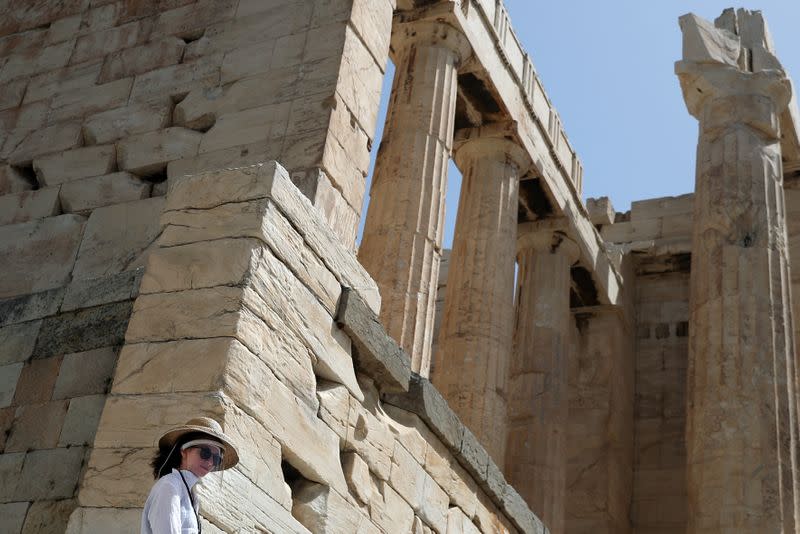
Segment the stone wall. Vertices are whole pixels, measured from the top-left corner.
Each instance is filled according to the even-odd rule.
[[[0,531],[40,532],[43,524],[62,532],[75,503],[77,485],[92,446],[148,256],[161,234],[160,218],[168,184],[182,175],[281,157],[291,172],[292,178],[323,214],[346,248],[354,245],[389,38],[393,2],[350,1],[284,2],[193,0],[147,1],[70,0],[65,2],[22,2],[5,11],[0,24],[0,484]]]
[[[373,281],[276,163],[184,177],[171,182],[160,224],[163,229],[158,247],[149,257],[108,398],[76,497],[80,506],[70,517],[68,533],[135,530],[151,480],[147,464],[155,438],[165,429],[199,413],[215,416],[239,446],[240,464],[218,477],[205,478],[199,487],[206,531],[445,533],[510,532],[545,533],[545,529],[503,477],[479,442],[460,422],[428,381],[411,373],[408,358],[377,322],[379,297]]]

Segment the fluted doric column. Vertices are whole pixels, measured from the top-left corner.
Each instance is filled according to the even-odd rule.
[[[433,380],[453,409],[484,445],[497,464],[502,465],[505,445],[507,367],[513,341],[513,295],[519,176],[528,167],[528,157],[517,144],[504,138],[500,132],[504,129],[491,127],[460,132],[461,141],[456,149],[456,161],[462,173],[462,184],[453,247],[450,259],[447,289]]]
[[[564,533],[567,461],[565,437],[567,432],[569,387],[568,372],[569,335],[571,322],[570,305],[571,267],[579,258],[579,247],[561,231],[554,230],[550,224],[524,223],[519,226],[517,290],[518,297],[514,351],[510,367],[508,442],[505,466],[508,479],[553,534]]]
[[[700,121],[692,244],[687,429],[688,533],[798,533],[798,404],[782,179],[779,115],[788,104],[791,88],[778,62],[764,46],[764,33],[756,48],[748,50],[745,38],[734,32],[758,30],[760,14],[740,10],[737,17],[731,9],[716,21],[719,28],[691,14],[680,18],[684,39],[684,58],[676,64],[688,110]]]
[[[387,330],[403,347],[411,357],[413,371],[428,376],[443,228],[447,170],[452,145],[457,85],[456,68],[470,51],[464,35],[445,23],[418,21],[400,24],[393,39],[397,63],[385,126],[370,192],[370,202],[358,258],[378,284],[382,299],[380,318]]]

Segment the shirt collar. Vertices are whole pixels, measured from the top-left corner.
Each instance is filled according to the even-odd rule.
[[[195,474],[188,470],[180,470],[180,474],[182,474],[184,479],[191,490],[191,488],[200,480]],[[173,468],[173,472],[178,473],[177,469]]]

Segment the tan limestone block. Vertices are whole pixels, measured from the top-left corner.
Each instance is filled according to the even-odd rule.
[[[126,105],[133,83],[133,78],[129,77],[101,85],[97,85],[86,88],[81,88],[58,94],[51,100],[51,108],[47,122],[51,123],[73,119],[79,119],[91,114]]]
[[[161,231],[158,222],[164,202],[164,198],[152,198],[115,205],[95,209],[88,220],[72,278],[78,279],[93,278],[132,269],[143,265],[151,245]]]
[[[595,225],[604,225],[613,224],[615,217],[615,212],[610,200],[608,197],[600,197],[598,198],[588,198],[586,201],[586,209],[587,209],[590,221]]]
[[[142,175],[147,175],[163,171],[169,161],[192,156],[196,154],[204,134],[179,127],[172,127],[166,129],[127,138],[120,142],[117,149],[119,169]]]
[[[83,126],[83,134],[87,144],[98,144],[111,142],[118,139],[157,130],[166,126],[169,121],[170,105],[166,102],[151,102],[153,103],[132,104],[128,106],[113,109],[92,115],[87,118]]]
[[[65,499],[61,500],[55,500],[37,501],[31,504],[25,519],[25,524],[20,534],[30,534],[50,532],[62,532],[66,528],[70,515],[78,503],[73,499]]]
[[[198,174],[205,172],[232,168],[262,163],[274,160],[278,157],[283,140],[277,138],[272,142],[247,144],[205,153],[189,158],[174,160],[167,164],[167,175],[169,179]]]
[[[70,516],[66,531],[67,534],[90,534],[94,532],[111,532],[117,530],[121,532],[134,532],[140,528],[141,522],[142,510],[138,508],[83,508],[76,508]],[[202,529],[206,531],[205,524]]]
[[[184,41],[175,37],[166,37],[151,41],[143,45],[125,49],[107,56],[99,76],[98,83],[102,83],[143,73],[160,68],[179,63],[186,45]]]
[[[71,149],[81,145],[81,128],[79,123],[62,123],[33,131],[18,139],[9,138],[4,145],[0,156],[7,157],[10,164],[18,166],[30,165],[33,159],[44,155]]]
[[[0,196],[0,225],[16,224],[49,217],[60,214],[59,187],[52,187],[30,191],[25,191],[8,195]]]
[[[22,362],[0,365],[0,407],[4,408],[12,405],[18,381],[24,365]]]
[[[137,76],[130,96],[130,104],[136,104],[154,102],[161,102],[166,97],[178,99],[196,88],[217,86],[219,82],[219,71],[223,56],[220,54],[203,57],[193,61],[165,67]]]
[[[254,142],[265,142],[283,136],[286,132],[287,125],[291,107],[290,103],[280,103],[249,109],[244,111],[220,115],[210,130],[203,135],[199,148],[199,154]]]
[[[10,56],[0,70],[0,84],[19,78],[33,75],[65,66],[68,62],[75,46],[75,40],[71,39],[62,43],[40,48],[34,54],[14,54]]]
[[[100,31],[89,33],[78,38],[71,61],[78,62],[112,53],[122,49],[131,47],[146,40],[151,29],[151,21],[146,20],[136,21]]]
[[[71,181],[62,185],[59,194],[62,209],[66,212],[77,213],[87,212],[94,209],[114,204],[130,202],[149,198],[153,185],[129,173],[121,172],[100,176]]]
[[[446,532],[456,534],[480,534],[480,531],[471,520],[460,508],[455,507],[448,509],[447,523]]]
[[[49,186],[54,186],[74,180],[108,174],[113,170],[116,163],[116,151],[114,145],[104,145],[74,149],[56,154],[34,159],[33,166],[40,183]]]
[[[351,405],[351,398],[347,389],[343,385],[322,381],[318,385],[316,392],[319,403],[318,417],[339,437],[340,443],[340,448],[344,448],[346,444],[349,425]],[[388,475],[388,468],[386,472]]]
[[[292,516],[291,512],[278,503],[273,497],[243,474],[237,466],[225,472],[224,476],[212,478],[208,477],[198,485],[198,496],[201,503],[201,514],[227,532],[241,530],[247,532],[256,532],[261,529],[271,532],[291,534],[308,534],[307,530]],[[205,525],[202,530],[206,532]]]
[[[155,35],[174,35],[185,38],[202,35],[204,28],[213,23],[233,18],[238,2],[234,0],[200,0],[199,2],[190,4],[161,12],[156,21],[154,31]]]
[[[442,488],[449,497],[451,504],[457,506],[470,518],[474,516],[477,505],[477,495],[480,491],[476,482],[461,466],[446,446],[436,439],[430,443],[426,452],[424,468]]]
[[[369,468],[365,461],[354,452],[343,454],[342,463],[344,472],[350,491],[361,503],[366,505],[370,503],[372,499],[372,482],[370,477]]]
[[[349,502],[336,492],[329,488],[319,484],[305,483],[296,490],[293,501],[292,514],[311,532],[323,534],[332,534],[340,532],[355,532],[367,534],[379,534],[380,530],[370,522],[369,518],[361,512],[357,506]]]
[[[277,43],[281,43],[279,39],[274,39],[238,48],[226,54],[223,61],[221,69],[221,83],[226,84],[253,75],[268,72],[270,69],[275,48]]]
[[[80,28],[82,16],[78,14],[76,15],[70,16],[58,19],[51,23],[47,31],[46,43],[51,44],[57,43],[68,39],[77,33],[79,28]]]
[[[386,481],[379,481],[379,494],[375,496],[369,506],[370,516],[373,522],[385,532],[411,532],[412,526],[415,518],[413,509],[409,505]]]
[[[152,469],[149,464],[155,450],[147,448],[120,448],[114,449],[94,448],[89,455],[86,468],[80,484],[78,499],[80,506],[128,508],[140,506],[146,499],[153,482]]]
[[[446,532],[446,521],[449,499],[447,495],[425,471],[404,447],[398,443],[395,447],[392,459],[392,468],[389,483],[411,506],[424,521],[440,532]]]
[[[84,62],[70,65],[32,77],[25,94],[23,102],[27,104],[38,101],[49,99],[61,93],[83,88],[91,87],[96,83],[103,60],[97,59]],[[49,101],[47,104],[49,109]]]
[[[396,443],[396,439],[387,422],[387,417],[382,411],[377,400],[377,392],[373,386],[369,387],[365,383],[365,400],[363,404],[359,403],[354,399],[351,400],[351,406],[346,433],[345,450],[355,450],[368,465],[371,472],[381,480],[390,480],[392,465],[392,457]]]
[[[213,211],[214,207],[224,203],[231,203],[270,197],[283,215],[300,235],[307,245],[326,265],[339,281],[359,291],[374,311],[380,308],[380,301],[375,284],[350,251],[342,247],[325,221],[291,182],[285,170],[273,162],[263,165],[217,171],[171,181],[166,210],[193,208]],[[252,234],[252,230],[236,233],[226,230],[206,233],[214,239],[224,237],[261,236]],[[244,228],[252,228],[254,219],[232,216],[226,216]],[[213,239],[211,237],[198,237],[194,240]],[[165,214],[165,221],[169,214]]]
[[[56,447],[59,434],[65,421],[65,417],[67,410],[67,401],[54,401],[40,404],[29,404],[22,406],[17,409],[16,417],[6,444],[6,452],[22,452],[34,449],[51,449]]]

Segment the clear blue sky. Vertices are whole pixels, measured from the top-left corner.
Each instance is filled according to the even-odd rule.
[[[780,60],[800,88],[800,0],[763,0],[744,6],[716,0],[619,0],[601,3],[596,0],[565,1],[505,0],[516,33],[531,57],[548,94],[559,113],[568,136],[584,164],[584,197],[610,196],[616,211],[627,211],[632,200],[684,194],[693,190],[697,123],[686,111],[673,69],[674,62],[681,58],[681,35],[677,21],[680,15],[691,11],[711,21],[727,7],[742,7],[761,10],[768,21]],[[452,243],[460,180],[457,170],[450,166],[446,212],[445,247]],[[377,141],[381,133],[386,101],[394,69],[387,74]]]

